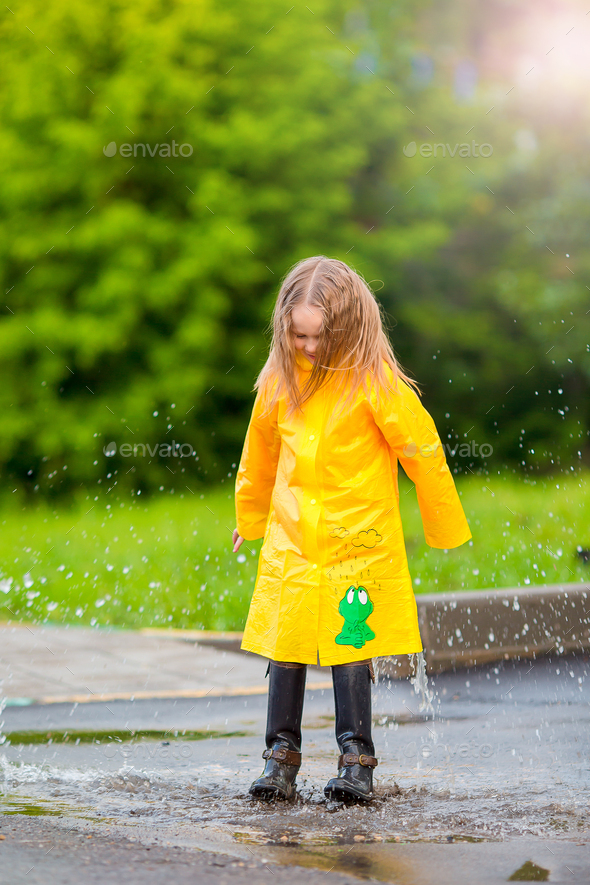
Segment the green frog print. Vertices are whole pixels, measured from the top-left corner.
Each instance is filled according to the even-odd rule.
[[[375,633],[365,622],[373,611],[374,607],[365,588],[361,586],[357,587],[351,585],[340,602],[338,611],[344,620],[341,632],[335,639],[336,644],[345,645],[350,645],[358,649],[362,648],[366,642],[375,638]]]

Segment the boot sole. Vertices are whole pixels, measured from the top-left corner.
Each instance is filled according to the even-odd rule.
[[[344,789],[340,787],[326,787],[324,790],[325,795],[330,799],[337,801],[344,801],[352,799],[368,802],[374,798],[374,793],[368,794],[364,794],[351,788],[349,789]]]
[[[268,802],[276,799],[287,800],[293,798],[295,795],[295,789],[290,793],[286,793],[278,788],[270,786],[260,786],[258,787],[250,788],[249,794],[255,798]]]

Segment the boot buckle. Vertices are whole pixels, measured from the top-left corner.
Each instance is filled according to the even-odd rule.
[[[268,748],[263,751],[262,758],[265,759],[273,758],[278,761],[293,765],[300,765],[301,761],[301,753],[299,752],[293,751],[283,747],[276,748]]]
[[[378,764],[377,758],[366,754],[345,753],[339,757],[338,766],[340,768],[356,764],[359,764],[365,767],[375,768]]]
[[[374,768],[378,765],[378,761],[376,757],[368,756],[370,755],[360,754],[359,757],[359,764],[368,767]]]

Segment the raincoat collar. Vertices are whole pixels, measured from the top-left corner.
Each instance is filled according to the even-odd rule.
[[[295,355],[296,362],[299,366],[299,367],[305,371],[311,371],[313,367],[312,363],[308,359],[303,353],[302,351],[296,350]]]

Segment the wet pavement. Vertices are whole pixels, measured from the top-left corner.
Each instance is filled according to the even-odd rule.
[[[233,883],[253,885],[272,882],[276,885],[310,885],[317,881],[317,870],[262,863],[251,856],[247,861],[225,855],[168,845],[146,844],[133,839],[87,833],[77,828],[57,828],[46,819],[16,818],[4,818],[2,830],[6,840],[0,843],[0,881],[18,884],[57,883],[64,885],[99,885],[124,882],[130,885],[153,885],[171,881],[180,885]],[[330,874],[331,885],[349,885],[358,880],[351,877]]]
[[[523,838],[516,843],[457,843],[444,845],[407,843],[375,845],[342,844],[316,851],[298,853],[293,866],[288,859],[293,850],[286,846],[282,863],[269,858],[257,859],[253,852],[243,858],[166,843],[148,842],[109,833],[89,833],[82,827],[58,826],[45,819],[6,817],[2,822],[2,833],[6,838],[0,845],[0,877],[13,885],[43,885],[47,883],[109,885],[124,881],[130,885],[158,885],[163,882],[221,885],[267,884],[310,885],[319,881],[332,885],[353,885],[361,880],[395,882],[401,885],[429,885],[433,883],[480,883],[484,885],[511,880],[531,881],[530,873],[536,874],[534,881],[565,882],[588,882],[586,852],[582,845],[550,841],[541,847],[538,840]]]
[[[131,838],[138,851],[172,850],[185,871],[198,859],[191,881],[206,880],[205,865],[219,862],[218,881],[276,881],[276,871],[287,865],[291,882],[309,881],[307,870],[322,870],[322,880],[338,882],[362,879],[406,883],[505,882],[516,872],[520,881],[590,882],[590,800],[588,656],[557,656],[522,662],[509,661],[429,678],[435,695],[431,714],[419,711],[420,700],[409,681],[383,681],[373,688],[378,797],[372,805],[346,807],[326,802],[322,787],[335,771],[337,751],[333,735],[333,697],[328,688],[306,692],[303,757],[297,801],[267,806],[248,798],[248,785],[261,771],[266,699],[263,695],[228,696],[17,706],[6,707],[2,715],[5,742],[0,748],[0,808],[3,812],[0,869],[12,869],[11,881],[71,881],[53,874],[37,880],[16,868],[16,856],[31,859],[37,841],[18,850],[7,828],[24,819],[62,851],[73,834],[105,840],[105,860]],[[116,881],[89,856],[87,867],[99,877],[88,881]],[[153,882],[168,880],[167,860],[154,861]]]

